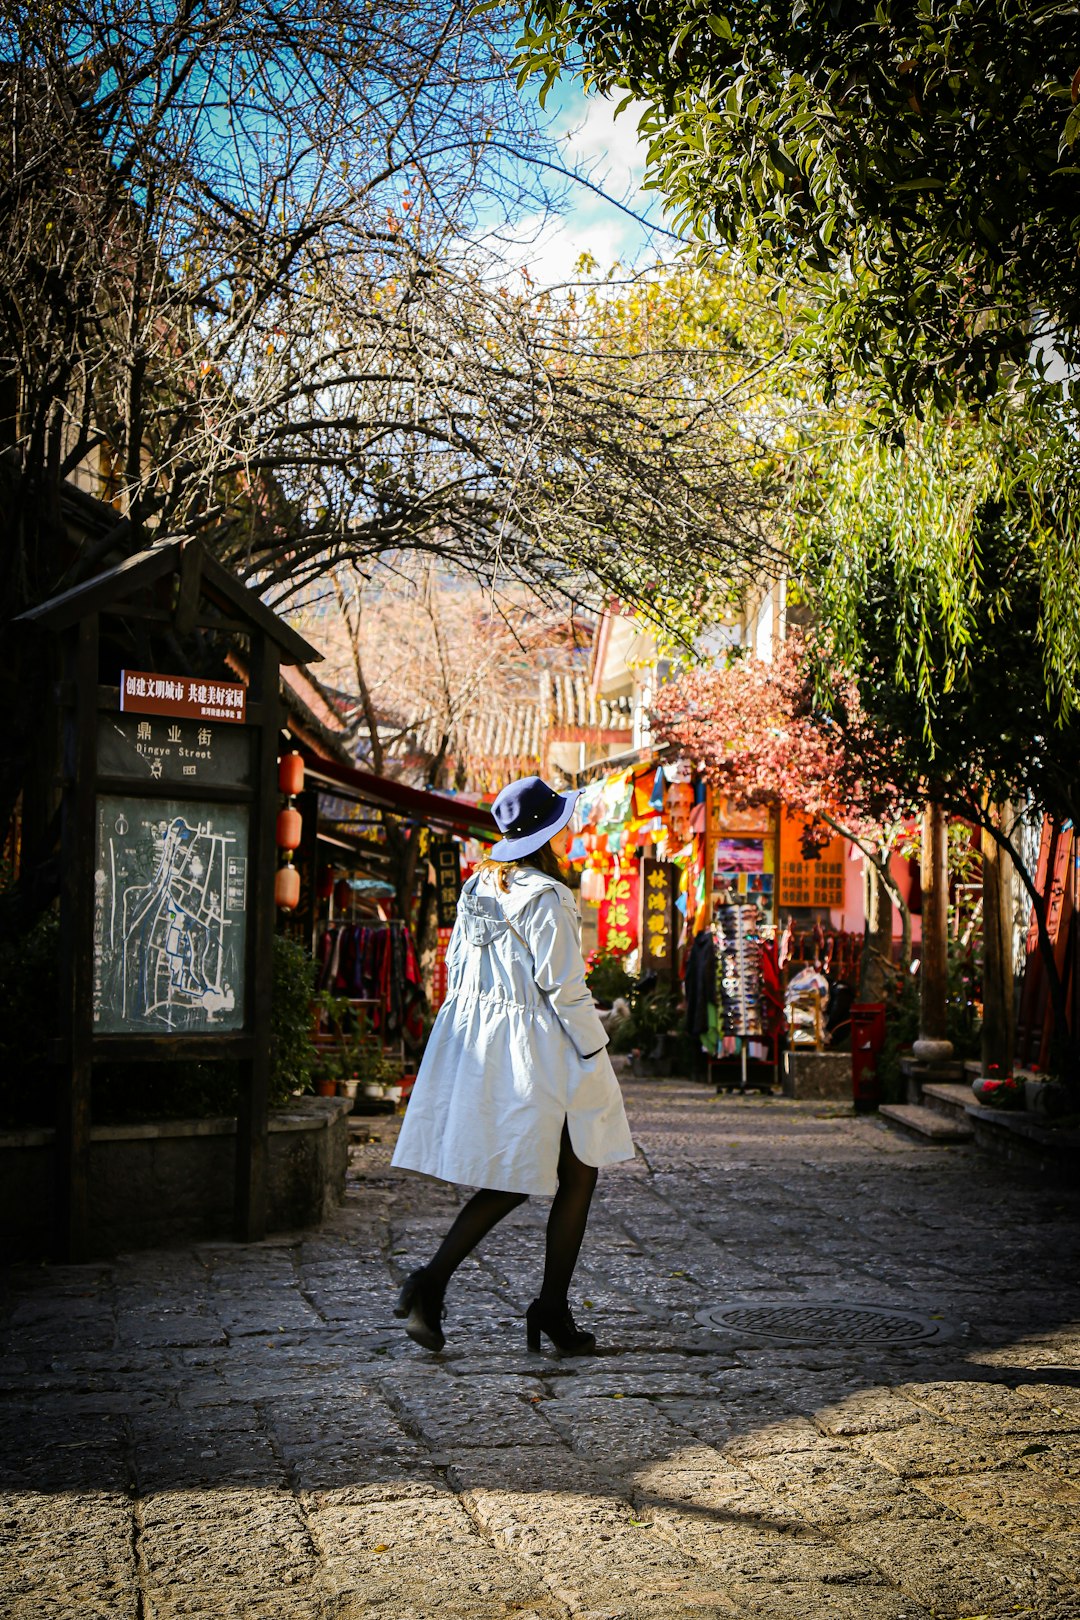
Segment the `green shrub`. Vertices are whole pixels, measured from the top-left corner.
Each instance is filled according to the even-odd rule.
[[[625,967],[622,957],[608,951],[597,950],[590,953],[587,962],[586,983],[595,1000],[611,1005],[619,997],[628,997],[634,982]]]

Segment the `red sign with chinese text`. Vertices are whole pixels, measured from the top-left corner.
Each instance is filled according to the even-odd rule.
[[[448,974],[446,964],[446,954],[452,930],[448,928],[438,928],[437,933],[437,945],[433,972],[432,995],[432,1007],[435,1012],[441,1007],[446,998],[448,986]]]
[[[598,948],[621,955],[635,948],[638,942],[638,894],[639,882],[637,864],[616,867],[609,876],[606,894],[598,909]]]
[[[244,723],[246,708],[246,686],[242,683],[210,681],[201,678],[137,671],[121,670],[120,709],[125,712],[138,712],[186,718],[206,719]]]

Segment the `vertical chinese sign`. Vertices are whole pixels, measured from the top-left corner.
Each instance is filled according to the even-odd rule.
[[[456,918],[457,902],[461,887],[459,845],[451,839],[433,841],[430,847],[430,858],[435,869],[437,920],[439,928],[452,928]]]
[[[655,971],[659,975],[671,976],[674,970],[676,933],[674,904],[678,870],[670,864],[646,857],[641,863],[640,898],[641,972]]]
[[[635,867],[616,865],[609,878],[606,895],[598,909],[598,948],[621,956],[632,950],[638,943],[638,873]]]

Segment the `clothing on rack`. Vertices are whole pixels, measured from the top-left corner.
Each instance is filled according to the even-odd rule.
[[[318,967],[317,988],[356,999],[379,1002],[379,1008],[374,1018],[374,1032],[386,1039],[404,1035],[413,1042],[422,1038],[422,980],[417,955],[410,931],[401,921],[337,925],[325,929],[315,954]]]
[[[708,1030],[710,1007],[715,1008],[717,999],[717,981],[716,948],[712,930],[704,927],[696,934],[687,957],[685,969],[686,1027],[690,1035],[701,1036]]]

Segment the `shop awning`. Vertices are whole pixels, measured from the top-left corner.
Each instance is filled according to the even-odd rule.
[[[350,798],[408,819],[446,829],[464,837],[469,836],[493,842],[500,836],[490,812],[483,808],[436,792],[416,788],[361,769],[324,758],[305,746],[299,748],[305,763],[305,785],[345,798]]]

